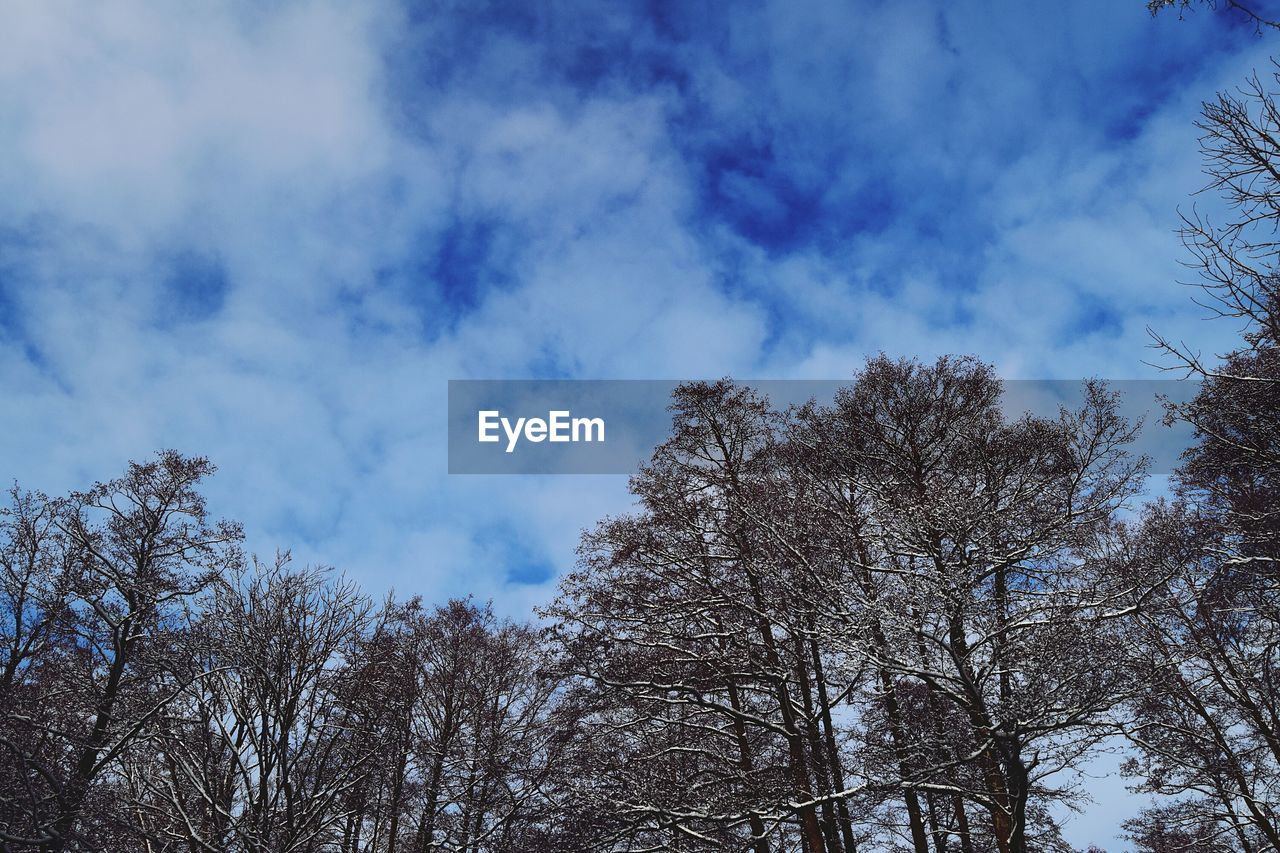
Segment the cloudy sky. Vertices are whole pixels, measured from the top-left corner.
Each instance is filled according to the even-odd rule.
[[[1270,38],[1210,10],[1151,19],[1140,0],[976,4],[743,2],[488,4],[482,2],[198,4],[4,2],[0,3],[0,455],[4,477],[52,492],[89,484],[164,446],[210,456],[221,469],[209,492],[216,511],[245,522],[254,549],[340,566],[370,589],[439,598],[473,591],[512,615],[547,597],[583,525],[627,505],[624,477],[449,477],[445,472],[445,395],[447,378],[844,377],[868,354],[978,353],[1010,378],[1150,377],[1147,325],[1209,351],[1224,350],[1235,330],[1205,321],[1179,280],[1176,210],[1201,183],[1193,122],[1201,100],[1267,66]]]

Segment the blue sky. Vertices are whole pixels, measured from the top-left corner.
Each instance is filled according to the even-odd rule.
[[[1141,0],[974,5],[905,3],[589,3],[139,4],[5,3],[0,34],[0,456],[6,476],[52,492],[85,484],[165,446],[210,456],[222,469],[209,491],[216,510],[246,522],[254,549],[291,548],[298,560],[336,564],[376,593],[479,594],[513,615],[548,597],[582,527],[628,503],[621,477],[449,478],[444,471],[447,378],[842,377],[877,350],[900,354],[977,353],[1014,378],[1150,377],[1147,325],[1211,352],[1228,348],[1234,329],[1204,320],[1181,286],[1175,211],[1201,183],[1193,123],[1200,101],[1267,64],[1270,39],[1220,13],[1149,17]]]

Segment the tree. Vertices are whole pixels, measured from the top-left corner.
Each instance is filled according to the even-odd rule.
[[[164,676],[182,606],[239,558],[240,527],[227,522],[209,522],[198,484],[215,470],[207,460],[167,451],[150,463],[131,463],[125,476],[57,501],[16,492],[4,529],[5,615],[10,654],[6,671],[2,741],[12,762],[4,783],[10,810],[0,831],[5,844],[35,846],[54,851],[95,847],[95,838],[112,837],[120,817],[113,803],[101,798],[116,783],[107,773],[175,697]]]
[[[0,850],[271,851],[515,853],[526,849],[576,849],[575,835],[565,830],[552,789],[570,787],[557,770],[574,733],[572,714],[561,711],[559,682],[544,665],[548,658],[541,630],[496,618],[490,608],[459,600],[428,610],[417,600],[375,608],[353,583],[324,568],[293,568],[286,553],[267,565],[241,557],[239,526],[208,521],[198,485],[214,469],[207,461],[164,452],[155,462],[130,465],[126,477],[57,499],[13,488],[0,524]]]
[[[684,385],[675,393],[673,433],[631,483],[644,508],[639,516],[605,521],[582,541],[582,568],[565,581],[561,598],[546,613],[555,618],[566,673],[577,680],[593,733],[595,808],[608,817],[607,830],[596,842],[604,849],[749,849],[760,852],[796,845],[809,852],[856,847],[848,800],[861,790],[846,771],[837,739],[824,737],[821,715],[840,688],[829,688],[812,644],[819,639],[818,615],[828,610],[802,598],[806,591],[825,595],[833,585],[804,582],[789,550],[798,544],[779,445],[781,419],[752,391],[723,382]]]
[[[1136,587],[1150,590],[1137,610],[1143,634],[1130,663],[1148,690],[1133,706],[1128,731],[1139,752],[1126,768],[1142,789],[1178,799],[1145,812],[1129,824],[1131,836],[1148,850],[1174,849],[1179,843],[1206,850],[1264,850],[1280,848],[1280,817],[1274,805],[1280,785],[1280,511],[1280,297],[1274,227],[1280,220],[1280,149],[1274,140],[1280,121],[1274,98],[1254,77],[1239,95],[1224,95],[1204,106],[1202,146],[1211,189],[1221,192],[1233,215],[1219,227],[1201,218],[1186,218],[1184,232],[1205,304],[1218,315],[1244,323],[1241,346],[1212,367],[1193,352],[1157,337],[1157,346],[1174,357],[1176,364],[1203,382],[1191,403],[1168,406],[1167,421],[1190,423],[1196,437],[1174,479],[1174,499],[1151,506],[1132,548]]]
[[[0,565],[2,572],[0,612],[5,617],[0,629],[4,655],[0,678],[0,744],[5,762],[0,767],[0,801],[5,804],[0,814],[0,843],[6,846],[28,840],[33,844],[50,837],[47,828],[56,818],[57,798],[63,780],[53,765],[65,761],[68,744],[55,741],[48,733],[56,729],[59,710],[68,707],[66,671],[76,663],[71,587],[74,574],[64,536],[58,525],[60,505],[43,494],[23,492],[15,486],[10,493],[11,503],[0,515]]]
[[[186,686],[149,732],[156,754],[143,754],[132,778],[138,788],[135,804],[146,836],[159,842],[180,841],[194,849],[283,853],[324,848],[340,835],[343,796],[369,773],[379,733],[363,727],[352,703],[360,684],[350,656],[355,642],[369,626],[371,605],[349,581],[330,578],[323,569],[291,570],[284,555],[273,564],[234,571],[221,578],[199,611],[184,644],[185,657],[174,673]]]
[[[683,385],[674,395],[673,433],[631,483],[643,506],[638,515],[605,521],[583,539],[582,562],[551,609],[566,671],[586,696],[597,746],[596,807],[613,818],[601,849],[715,849],[841,851],[899,836],[920,853],[958,841],[962,850],[1026,851],[1029,825],[1044,839],[1054,835],[1044,806],[1063,795],[1044,781],[1073,765],[1106,733],[1105,716],[1124,691],[1120,672],[1097,661],[1113,659],[1126,602],[1107,576],[1118,510],[1139,486],[1143,465],[1125,454],[1133,429],[1115,414],[1115,400],[1099,386],[1088,387],[1084,406],[1051,419],[1006,420],[999,409],[1000,385],[988,368],[972,360],[943,360],[932,367],[880,358],[870,361],[832,407],[775,412],[755,393],[727,382]],[[893,826],[890,793],[902,797],[907,826]],[[985,827],[969,817],[975,804],[989,816]]]
[[[1216,10],[1220,8],[1236,13],[1253,24],[1258,33],[1265,29],[1280,29],[1280,21],[1270,19],[1255,11],[1253,4],[1242,3],[1237,0],[1198,0],[1198,4]],[[1169,8],[1178,9],[1180,13],[1197,5],[1197,0],[1147,0],[1147,7],[1153,16]]]
[[[533,628],[497,619],[490,608],[455,599],[425,615],[416,607],[410,615],[415,702],[409,707],[409,765],[420,790],[411,850],[516,851],[527,838],[544,835],[549,805],[544,789],[555,767],[564,739],[548,722],[557,700],[557,684],[543,669],[544,645]]]
[[[982,842],[964,804],[975,804],[988,814],[987,835],[1000,851],[1026,851],[1033,819],[1042,846],[1054,837],[1044,806],[1065,794],[1045,784],[1057,773],[1074,767],[1106,733],[1105,715],[1124,692],[1120,672],[1104,663],[1114,658],[1124,603],[1107,572],[1118,512],[1139,488],[1145,465],[1126,453],[1134,428],[1116,415],[1114,396],[1089,383],[1082,407],[1051,418],[1005,419],[999,407],[1001,386],[988,367],[970,359],[943,359],[931,367],[881,358],[871,360],[831,409],[805,412],[805,443],[813,448],[815,475],[826,484],[825,526],[839,532],[850,573],[848,612],[868,627],[861,641],[872,677],[862,693],[886,734],[892,761],[880,760],[881,785],[896,784],[904,796],[912,847],[920,852],[956,837],[964,850]]]
[[[431,609],[415,598],[402,605],[388,599],[369,630],[357,640],[348,677],[354,682],[349,689],[358,712],[352,726],[368,731],[377,748],[362,782],[347,793],[341,845],[342,851],[514,851],[544,847],[554,819],[548,792],[567,733],[548,722],[558,702],[557,683],[543,670],[544,644],[533,628],[497,619],[490,608],[459,599]]]

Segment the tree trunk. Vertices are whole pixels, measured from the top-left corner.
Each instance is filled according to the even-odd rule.
[[[732,726],[739,753],[739,766],[745,780],[749,781],[754,771],[749,742],[746,737],[745,725],[740,716],[741,702],[736,684],[730,679],[728,685],[728,691],[731,707],[736,714],[732,719]],[[758,812],[752,811],[747,818],[753,837],[752,850],[756,853],[771,853],[770,846],[765,836],[766,829],[761,816]]]
[[[827,690],[819,648],[816,639],[811,639],[809,643],[817,688],[826,755],[835,789],[839,791],[845,790],[846,786],[831,714],[831,706]],[[845,849],[849,853],[856,853],[857,847],[853,833],[847,798],[842,796],[836,802],[840,828]]]

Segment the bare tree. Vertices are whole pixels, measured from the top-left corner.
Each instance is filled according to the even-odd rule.
[[[1224,94],[1204,107],[1202,148],[1211,189],[1222,194],[1230,212],[1225,225],[1215,226],[1200,217],[1186,219],[1184,233],[1205,306],[1243,325],[1241,346],[1212,366],[1187,349],[1157,337],[1157,344],[1203,384],[1192,402],[1168,407],[1167,420],[1188,422],[1196,435],[1175,477],[1173,500],[1152,505],[1131,546],[1135,589],[1150,590],[1136,609],[1140,633],[1130,663],[1147,692],[1133,704],[1128,731],[1139,752],[1125,767],[1143,790],[1173,797],[1129,822],[1131,837],[1145,850],[1280,850],[1280,702],[1280,502],[1280,299],[1274,231],[1280,220],[1280,148],[1275,139],[1280,124],[1274,95],[1254,76],[1238,94]]]
[[[1147,0],[1147,7],[1153,16],[1167,9],[1176,9],[1181,13],[1199,4],[1212,10],[1222,9],[1237,14],[1254,25],[1256,31],[1260,33],[1265,29],[1280,29],[1280,21],[1274,20],[1255,11],[1255,6],[1251,3],[1243,3],[1238,0]]]
[[[71,587],[74,576],[70,553],[58,524],[60,504],[39,493],[21,492],[16,486],[10,492],[11,502],[0,517],[0,581],[0,611],[5,618],[0,630],[4,656],[0,677],[0,744],[4,762],[0,770],[0,847],[52,838],[47,829],[55,819],[63,779],[57,769],[69,759],[68,745],[50,736],[59,727],[58,712],[68,706],[66,670],[76,664]]]
[[[1133,707],[1129,733],[1140,753],[1126,768],[1144,790],[1187,799],[1146,812],[1130,826],[1136,838],[1160,837],[1170,850],[1169,836],[1197,838],[1198,849],[1270,850],[1280,847],[1280,814],[1275,809],[1280,783],[1280,563],[1280,436],[1273,419],[1280,400],[1280,361],[1273,346],[1258,343],[1225,359],[1226,371],[1207,377],[1192,403],[1170,409],[1170,419],[1186,418],[1195,426],[1197,438],[1176,477],[1174,500],[1151,506],[1133,546],[1134,588],[1147,590],[1137,612],[1142,636],[1131,659],[1135,672],[1148,691]]]
[[[356,680],[349,655],[355,642],[369,626],[371,605],[352,584],[321,569],[292,570],[284,555],[273,564],[228,573],[214,589],[195,619],[187,646],[188,657],[179,675],[188,685],[155,726],[152,744],[159,754],[134,775],[143,795],[137,801],[154,837],[183,842],[189,849],[273,853],[326,849],[340,836],[345,795],[370,772],[370,759],[376,752],[367,731],[359,726],[348,699]]]
[[[1275,268],[1280,249],[1274,235],[1280,220],[1280,115],[1274,94],[1254,74],[1236,93],[1224,92],[1202,106],[1201,149],[1209,182],[1202,191],[1214,193],[1229,206],[1226,221],[1220,224],[1194,211],[1183,217],[1182,239],[1191,257],[1188,266],[1197,273],[1198,302],[1217,316],[1238,321],[1242,325],[1244,350],[1263,357],[1280,343],[1280,279]],[[1216,368],[1208,365],[1197,351],[1152,331],[1156,346],[1195,378],[1240,379],[1264,383],[1276,380],[1239,371],[1246,365],[1228,363]],[[1272,78],[1280,83],[1280,72],[1273,72]]]
[[[564,743],[563,733],[548,722],[558,700],[557,682],[544,671],[545,649],[539,633],[530,627],[497,619],[489,607],[458,599],[433,609],[414,599],[403,605],[388,600],[371,630],[356,643],[351,692],[360,710],[353,724],[372,733],[378,751],[369,775],[349,793],[341,846],[342,851],[518,851],[529,838],[545,839],[549,832],[551,801],[546,791]]]
[[[726,846],[839,851],[900,836],[912,849],[1026,851],[1030,827],[1047,847],[1055,834],[1046,806],[1068,795],[1046,781],[1078,763],[1107,732],[1106,715],[1123,693],[1122,672],[1111,665],[1128,601],[1107,575],[1118,511],[1138,489],[1144,466],[1124,451],[1133,434],[1104,388],[1089,386],[1083,407],[1054,419],[1006,420],[999,409],[1000,385],[988,368],[970,360],[944,360],[931,367],[876,358],[831,407],[779,413],[747,389],[724,383],[684,385],[675,395],[673,434],[632,482],[644,510],[637,516],[607,521],[584,538],[582,567],[564,582],[562,598],[551,608],[569,672],[595,700],[593,726],[605,747],[595,785],[616,825],[601,844],[698,850]],[[907,825],[893,827],[890,793],[901,795]]]
[[[160,677],[181,606],[238,558],[239,527],[225,522],[210,523],[197,485],[215,469],[205,459],[184,457],[170,450],[151,463],[131,463],[125,476],[49,505],[41,499],[22,498],[9,526],[11,563],[25,567],[17,573],[28,579],[26,606],[9,606],[15,637],[27,656],[9,677],[8,691],[26,692],[35,705],[6,707],[4,740],[15,758],[16,777],[7,783],[21,786],[3,832],[8,844],[37,846],[47,850],[96,849],[117,819],[113,804],[97,802],[114,764],[174,697]],[[31,640],[52,638],[55,621],[60,643]]]
[[[933,366],[873,359],[831,410],[806,412],[807,443],[814,447],[818,476],[826,481],[828,527],[839,531],[850,568],[849,613],[868,627],[860,646],[875,677],[866,682],[863,695],[879,715],[893,760],[878,763],[877,775],[897,774],[905,800],[911,846],[921,852],[955,838],[961,849],[974,848],[983,828],[1001,852],[1026,850],[1033,817],[1041,846],[1053,837],[1043,806],[1066,793],[1047,784],[1055,774],[1075,766],[1106,733],[1106,713],[1121,695],[1120,672],[1104,662],[1113,659],[1124,601],[1106,573],[1117,512],[1139,487],[1144,466],[1125,452],[1134,428],[1116,415],[1114,398],[1097,385],[1088,386],[1083,406],[1053,419],[1029,417],[1008,422],[999,409],[1001,387],[989,368],[971,360],[941,360]],[[989,815],[987,827],[975,826],[964,805],[973,802]]]
[[[323,568],[292,569],[286,553],[269,565],[242,559],[236,525],[207,522],[198,484],[212,465],[166,452],[155,462],[130,466],[127,477],[58,500],[14,488],[0,527],[0,850],[225,851],[446,851],[504,853],[570,843],[550,792],[572,731],[559,723],[559,682],[549,671],[542,632],[494,617],[490,609],[459,600],[428,611],[418,600],[375,609],[354,584]]]
[[[592,726],[600,740],[600,776],[589,783],[603,800],[596,807],[612,816],[611,832],[599,842],[628,849],[719,849],[728,845],[764,852],[794,845],[812,853],[856,847],[847,799],[861,790],[843,765],[836,734],[821,723],[836,691],[821,673],[822,653],[813,658],[817,618],[827,609],[805,602],[800,592],[831,589],[803,582],[789,549],[799,541],[789,518],[777,449],[782,420],[752,391],[725,382],[682,386],[675,395],[673,435],[631,482],[645,509],[638,517],[609,520],[583,539],[583,568],[566,579],[563,598],[547,612],[556,618],[567,669],[593,697]]]

